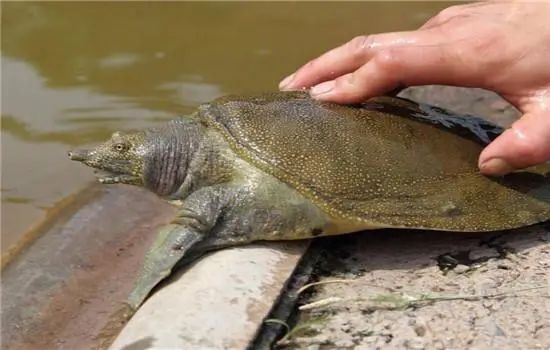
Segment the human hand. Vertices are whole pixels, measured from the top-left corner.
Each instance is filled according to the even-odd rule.
[[[317,99],[342,103],[355,103],[400,87],[430,84],[440,84],[483,88],[497,92],[521,111],[523,116],[500,136],[484,149],[480,156],[479,165],[481,172],[488,175],[502,175],[518,169],[541,163],[550,158],[550,1],[526,3],[518,2],[499,2],[477,3],[447,8],[431,19],[416,31],[388,33],[357,37],[347,43],[324,54],[306,64],[281,82],[280,87],[283,91],[310,88],[310,94]]]

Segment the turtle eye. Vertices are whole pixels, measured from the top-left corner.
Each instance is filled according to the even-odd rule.
[[[128,149],[128,145],[124,143],[117,143],[114,145],[114,149],[119,152],[122,152],[127,150]]]

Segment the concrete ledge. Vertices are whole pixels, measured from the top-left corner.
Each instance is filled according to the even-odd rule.
[[[116,350],[141,349],[245,349],[253,340],[264,319],[270,311],[308,246],[309,242],[279,242],[260,244],[223,250],[214,253],[200,260],[189,268],[176,274],[169,283],[162,287],[146,301],[121,332],[109,349]]]
[[[81,193],[77,194],[70,204],[59,210],[43,225],[37,228],[37,239],[10,262],[2,271],[2,294],[1,331],[2,349],[91,349],[110,340],[101,337],[103,330],[109,323],[109,317],[126,300],[146,252],[149,248],[158,228],[173,218],[175,209],[148,191],[133,186],[102,186],[94,184]],[[115,335],[119,329],[108,329]]]

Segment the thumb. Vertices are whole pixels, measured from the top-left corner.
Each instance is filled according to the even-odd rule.
[[[484,149],[480,156],[479,163],[480,170],[483,174],[497,176],[506,174],[514,170],[524,168],[542,163],[547,160],[550,160],[550,111],[548,110],[542,112],[525,114],[508,129]]]

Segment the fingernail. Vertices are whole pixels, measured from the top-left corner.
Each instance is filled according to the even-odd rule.
[[[509,163],[504,160],[500,158],[492,158],[485,161],[480,165],[481,172],[488,175],[499,176],[507,174],[513,171],[515,169]]]
[[[328,93],[329,92],[333,89],[335,85],[335,81],[334,80],[330,81],[324,82],[315,86],[311,88],[310,92],[312,96],[317,96]]]
[[[279,89],[285,89],[287,86],[291,85],[290,84],[293,80],[295,76],[295,74],[291,74],[282,80],[279,85]]]

